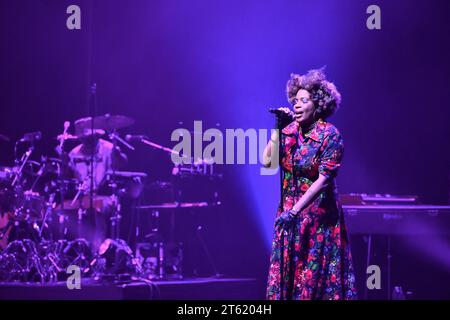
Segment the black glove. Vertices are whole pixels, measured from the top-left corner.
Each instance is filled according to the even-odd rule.
[[[294,115],[295,114],[291,111],[286,107],[287,108],[281,108],[279,109],[283,109],[284,112],[278,113],[276,117],[276,128],[280,130],[281,130],[291,123],[291,122],[295,120]]]
[[[294,222],[296,215],[292,210],[287,210],[289,211],[285,211],[282,213],[280,215],[275,221],[275,225],[276,227],[280,227],[285,229],[287,228]]]

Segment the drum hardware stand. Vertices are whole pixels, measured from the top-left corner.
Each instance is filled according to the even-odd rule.
[[[159,279],[163,279],[164,277],[164,257],[163,240],[159,229],[160,225],[160,215],[159,211],[152,211],[152,217],[156,218],[156,222],[154,227],[152,229],[152,235],[156,235],[158,246],[158,254],[159,258],[158,263],[158,273]]]
[[[80,201],[80,205],[77,211],[77,223],[78,227],[77,233],[79,237],[81,233],[80,227],[81,229],[83,218],[87,213],[87,211],[83,206],[83,196],[88,188],[87,184],[90,179],[91,181],[91,175],[88,175],[82,183],[78,186],[78,190],[71,202],[71,206],[75,206],[74,205],[78,200]],[[93,193],[91,189],[89,193],[90,197],[90,208],[93,208]],[[62,222],[64,223],[65,219],[65,215],[64,214],[64,219]]]
[[[87,188],[87,181],[91,179],[91,177],[90,175],[85,178],[85,180],[78,186],[78,190],[76,194],[72,200],[71,203],[72,207],[75,204],[79,197],[83,195],[86,192]],[[92,207],[93,202],[89,204],[92,209],[93,205]],[[91,190],[90,195],[92,195],[92,191]],[[82,202],[82,199],[81,200]],[[81,206],[82,208],[82,205]]]
[[[58,166],[57,177],[57,183],[58,187],[57,192],[59,192],[61,207],[61,208],[57,214],[58,222],[58,237],[66,237],[68,231],[66,226],[65,228],[65,223],[68,218],[68,217],[65,212],[65,195],[68,187],[62,176],[62,170],[65,166],[65,161],[63,158],[61,164],[62,168]]]
[[[155,269],[152,268],[153,273],[150,274],[152,280],[159,280],[164,279],[165,275],[164,266],[165,259],[164,250],[164,244],[162,236],[159,228],[160,226],[160,211],[154,208],[151,212],[151,224],[152,222],[151,232],[145,235],[144,237],[148,244],[151,246],[153,254],[158,254],[152,257],[156,258],[154,262],[155,264]],[[139,243],[136,250],[139,250]],[[138,230],[135,231],[138,232]]]
[[[68,154],[64,150],[65,141],[66,141],[69,135],[68,130],[70,126],[70,122],[65,120],[63,133],[60,138],[59,143],[55,150],[59,156],[61,160],[61,164],[57,164],[57,192],[59,192],[60,199],[61,205],[61,210],[57,213],[58,217],[58,222],[59,226],[58,229],[59,237],[65,237],[67,232],[66,228],[62,229],[67,218],[64,206],[65,194],[67,190],[67,186],[63,177],[63,170],[66,170],[68,166]]]
[[[96,148],[96,144],[91,148],[90,169],[90,176],[89,174],[90,180],[89,200],[90,202],[89,209],[92,210],[93,208],[94,195],[93,194],[95,182],[95,177],[94,164]],[[97,103],[96,95],[97,91],[96,83],[94,82],[90,88],[91,100],[91,106],[90,111],[91,115],[91,139],[95,139],[94,132],[94,119],[96,115],[96,111]],[[97,141],[94,142],[98,143]]]
[[[112,193],[111,198],[113,205],[113,210],[112,214],[110,218],[111,226],[111,235],[113,239],[120,239],[120,221],[122,217],[121,214],[121,207],[119,199],[118,191],[118,187],[116,177],[116,170],[114,164],[112,166],[112,176],[110,184],[112,188]],[[116,131],[115,129],[109,136],[113,143],[113,148],[112,157],[114,162],[114,152],[117,152],[117,140],[129,149],[133,151],[135,150],[135,148],[122,139]]]
[[[206,255],[209,263],[212,269],[213,269],[214,275],[215,278],[219,278],[223,276],[223,274],[220,274],[207,246],[201,234],[201,232],[203,229],[203,228],[200,224],[198,227],[197,225],[196,234],[198,239],[202,247],[202,248]]]
[[[42,164],[38,172],[37,171],[37,176],[32,185],[29,191],[33,192],[33,190],[43,174],[46,167],[46,163]],[[45,159],[46,161],[46,158],[42,158],[42,163]]]
[[[14,148],[14,156],[15,154],[16,163],[21,161],[21,163],[20,167],[15,176],[11,184],[12,188],[16,184],[21,177],[22,172],[25,166],[34,150],[34,142],[40,140],[42,136],[41,132],[37,131],[39,132],[26,133],[23,138],[17,141],[16,142]],[[20,142],[28,142],[31,144],[28,149],[22,156],[20,161],[17,161],[17,147]]]
[[[15,176],[11,184],[12,187],[16,186],[15,185],[21,177],[22,173],[23,170],[31,155],[34,150],[34,146],[31,146],[22,156],[21,160],[18,162],[22,162],[21,163],[19,170],[17,171]]]
[[[116,239],[120,239],[120,221],[122,217],[121,214],[121,206],[119,200],[119,198],[114,192],[111,196],[112,201],[113,205],[113,211],[112,215],[110,219],[111,223],[111,229],[112,235],[111,233],[111,238]]]
[[[46,225],[46,222],[48,217],[51,213],[55,206],[54,199],[56,194],[52,193],[49,198],[49,200],[47,203],[47,208],[46,208],[42,223],[40,228],[39,229],[39,238],[42,239],[42,234],[43,230]]]
[[[59,145],[56,148],[56,152],[59,154],[64,154],[63,149],[65,142],[68,138],[69,137],[68,130],[70,126],[70,122],[69,121],[65,121],[64,124],[64,128],[63,133],[59,136],[58,137],[59,141]]]
[[[58,238],[63,237],[65,237],[67,233],[67,229],[65,228],[64,227],[65,221],[67,220],[67,216],[65,212],[64,202],[65,198],[65,193],[67,189],[67,185],[64,182],[62,178],[62,172],[61,168],[58,168],[58,172],[57,176],[58,182],[58,187],[57,192],[59,191],[61,207],[61,210],[57,213],[58,225]]]

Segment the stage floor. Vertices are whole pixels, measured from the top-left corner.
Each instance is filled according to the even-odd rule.
[[[264,291],[260,288],[256,279],[248,278],[189,278],[181,280],[147,281],[134,281],[124,284],[101,283],[92,279],[83,279],[81,282],[81,288],[69,290],[65,281],[53,283],[22,283],[20,282],[0,283],[0,300],[131,300],[210,300],[233,299],[264,299]]]

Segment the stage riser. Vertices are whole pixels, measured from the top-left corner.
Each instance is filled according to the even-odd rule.
[[[0,300],[117,300],[198,300],[235,299],[239,300],[248,299],[264,299],[264,292],[254,279],[222,279],[216,280],[194,279],[176,282],[166,282],[162,281],[156,282],[151,286],[142,282],[137,282],[122,286],[109,284],[85,283],[88,281],[83,281],[79,290],[75,289],[69,290],[64,282],[60,282],[56,284],[47,284],[43,285],[35,284],[21,284],[17,283],[11,284],[0,284]]]

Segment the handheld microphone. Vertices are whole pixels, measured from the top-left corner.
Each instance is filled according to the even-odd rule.
[[[271,113],[275,114],[279,114],[284,113],[283,111],[277,108],[270,108],[267,110]]]
[[[294,114],[290,109],[285,107],[280,107],[282,108],[271,108],[267,111],[275,115],[276,125],[275,123],[276,128],[281,129],[283,128],[293,121],[294,121]]]
[[[284,110],[283,109],[288,107],[279,107],[281,108],[269,108],[268,110],[269,112],[278,116],[283,116],[283,115],[292,117],[293,116],[293,112],[288,108],[290,110],[287,112]]]

